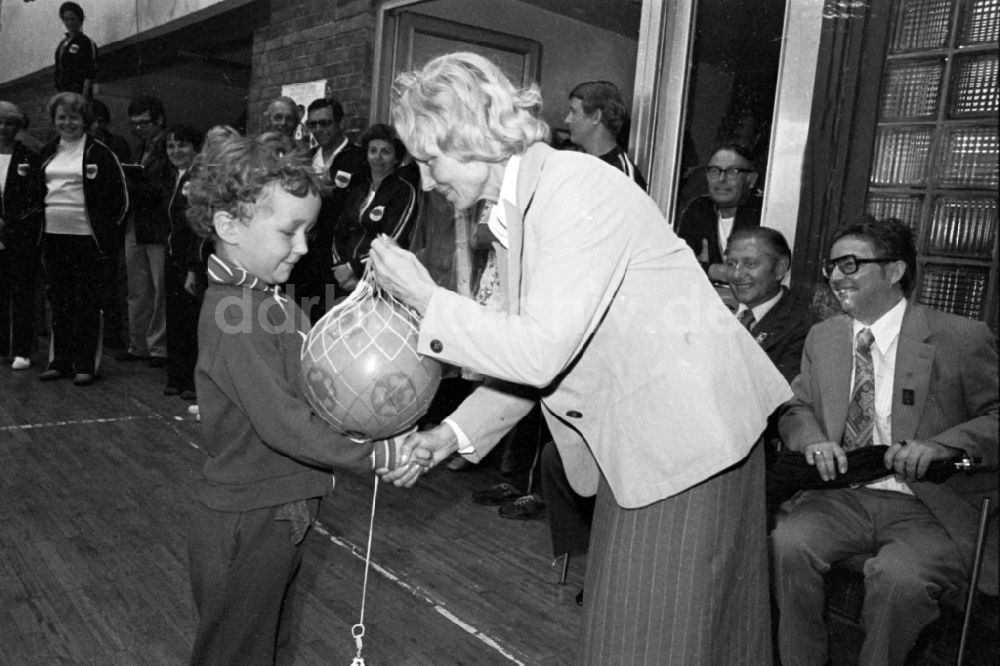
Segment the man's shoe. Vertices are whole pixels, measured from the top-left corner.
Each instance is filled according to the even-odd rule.
[[[95,378],[94,374],[88,373],[77,373],[74,377],[72,382],[75,386],[82,387],[90,386],[94,382]]]
[[[64,373],[57,369],[47,369],[38,375],[39,380],[44,382],[57,380],[66,377]]]
[[[197,398],[197,394],[195,390],[190,389],[186,389],[181,391],[179,395],[180,398],[187,401],[195,401]]]
[[[14,359],[12,363],[11,368],[16,371],[25,370],[31,367],[31,362],[30,358],[17,356]]]
[[[121,362],[130,362],[143,361],[148,360],[148,357],[137,355],[127,351],[123,352],[115,353],[114,360]]]
[[[153,368],[162,368],[166,367],[167,363],[167,358],[159,356],[152,356],[149,360],[149,366]]]
[[[478,504],[490,506],[496,506],[504,504],[520,497],[523,493],[508,483],[500,483],[486,489],[473,492],[471,496],[473,501]]]
[[[181,394],[181,390],[176,387],[167,385],[163,390],[163,396],[176,396]]]
[[[543,514],[545,507],[545,503],[536,495],[530,494],[518,498],[511,502],[505,503],[499,507],[498,514],[503,518],[521,520],[531,520],[539,517]]]

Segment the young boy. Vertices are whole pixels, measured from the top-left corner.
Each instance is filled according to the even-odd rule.
[[[237,136],[207,147],[194,166],[188,192],[190,222],[197,233],[213,239],[215,250],[208,263],[208,286],[200,314],[195,379],[207,454],[191,524],[189,554],[192,589],[199,620],[191,664],[271,664],[290,635],[288,624],[281,621],[302,555],[305,535],[318,509],[320,498],[332,490],[331,467],[367,472],[394,466],[394,442],[358,443],[337,434],[311,412],[299,385],[299,362],[305,316],[276,286],[286,281],[294,264],[307,252],[306,235],[319,213],[321,184],[308,164]]]

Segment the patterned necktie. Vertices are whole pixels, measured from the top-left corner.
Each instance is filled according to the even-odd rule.
[[[738,317],[740,322],[749,332],[752,328],[756,322],[755,317],[751,309],[747,308],[740,313]]]
[[[848,451],[871,445],[873,441],[874,409],[875,388],[871,347],[874,337],[870,329],[864,328],[856,335],[854,360],[855,364],[853,389],[850,403],[848,407],[843,444],[844,449]]]

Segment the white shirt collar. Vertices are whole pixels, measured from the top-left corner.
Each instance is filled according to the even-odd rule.
[[[516,192],[521,156],[512,154],[505,167],[498,200],[498,204],[493,207],[488,221],[488,225],[491,231],[504,248],[509,248],[509,243],[507,231],[506,206],[503,204],[508,203],[512,206],[516,206]]]
[[[869,328],[872,332],[875,343],[882,355],[887,354],[892,344],[899,335],[907,301],[901,297],[898,303],[872,324],[868,326],[857,320],[852,320],[852,330],[854,339],[863,328]]]
[[[783,291],[779,289],[778,293],[771,298],[751,308],[756,322],[760,322],[769,311],[775,306],[782,296]],[[741,303],[737,309],[736,314],[738,318],[747,308],[746,305]]]

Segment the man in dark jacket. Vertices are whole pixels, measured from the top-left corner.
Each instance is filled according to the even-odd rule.
[[[320,98],[309,104],[307,111],[307,127],[318,144],[310,153],[314,168],[326,176],[331,187],[329,193],[323,196],[321,210],[308,239],[309,252],[297,262],[289,281],[294,287],[294,295],[303,310],[314,323],[332,304],[336,286],[332,271],[333,259],[334,226],[343,210],[349,191],[361,179],[354,177],[368,167],[365,151],[350,141],[341,130],[344,113],[342,106],[336,99]]]
[[[132,132],[141,142],[134,156],[134,166],[127,169],[132,209],[125,236],[125,252],[128,287],[129,348],[115,358],[125,361],[148,359],[151,367],[165,367],[167,357],[165,318],[165,252],[169,223],[165,201],[168,194],[164,186],[169,165],[165,149],[165,116],[162,102],[154,96],[144,96],[133,99],[128,109]]]
[[[686,241],[713,282],[722,283],[726,281],[722,257],[729,234],[739,229],[760,226],[761,202],[754,189],[757,179],[757,171],[752,154],[744,147],[734,144],[719,147],[713,154],[706,168],[706,172],[709,194],[698,197],[691,201],[682,213],[676,234]]]

